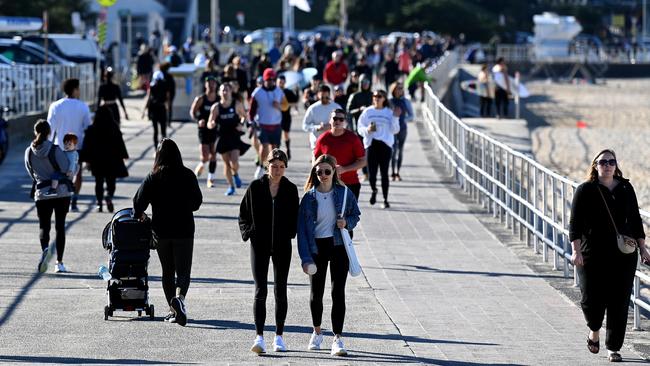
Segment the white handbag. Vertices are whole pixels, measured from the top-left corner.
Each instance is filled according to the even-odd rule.
[[[349,261],[349,274],[354,277],[355,277],[361,274],[362,270],[355,251],[353,243],[347,228],[341,228],[341,234]],[[346,186],[344,196],[341,214],[340,213],[340,218],[345,218],[345,211],[347,196],[349,190]]]

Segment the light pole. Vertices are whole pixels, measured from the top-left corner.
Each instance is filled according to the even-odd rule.
[[[211,12],[210,10],[211,18],[211,24],[210,28],[211,32],[211,40],[216,47],[217,43],[217,32],[219,27],[220,17],[220,13],[219,0],[211,0]]]
[[[340,2],[340,13],[341,17],[340,22],[340,30],[342,35],[345,35],[348,19],[346,3],[346,0],[339,0]]]

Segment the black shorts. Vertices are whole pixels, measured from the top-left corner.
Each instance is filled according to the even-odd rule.
[[[287,111],[282,113],[281,127],[282,131],[289,132],[291,129],[292,120],[290,112],[291,111]]]
[[[206,127],[199,127],[198,130],[198,135],[200,143],[204,145],[210,145],[215,143],[217,139],[218,135],[216,129],[209,129]]]

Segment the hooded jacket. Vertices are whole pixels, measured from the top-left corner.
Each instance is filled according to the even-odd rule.
[[[69,162],[64,152],[50,141],[45,141],[35,147],[31,145],[25,150],[24,159],[26,169],[29,174],[34,176],[37,186],[51,180],[55,172],[55,169],[50,161],[49,157],[50,149],[56,149],[55,156],[56,161],[62,174],[68,171],[69,167]],[[72,196],[66,184],[59,184],[57,188],[57,194],[45,197],[44,194],[49,190],[50,186],[46,185],[36,189],[34,197],[34,201],[67,197]],[[30,173],[30,163],[33,171]],[[30,157],[30,150],[31,152],[31,160]]]

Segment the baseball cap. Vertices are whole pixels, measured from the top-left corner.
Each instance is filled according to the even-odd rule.
[[[265,81],[273,79],[276,79],[277,76],[274,70],[270,68],[266,68],[263,73],[263,80]]]

